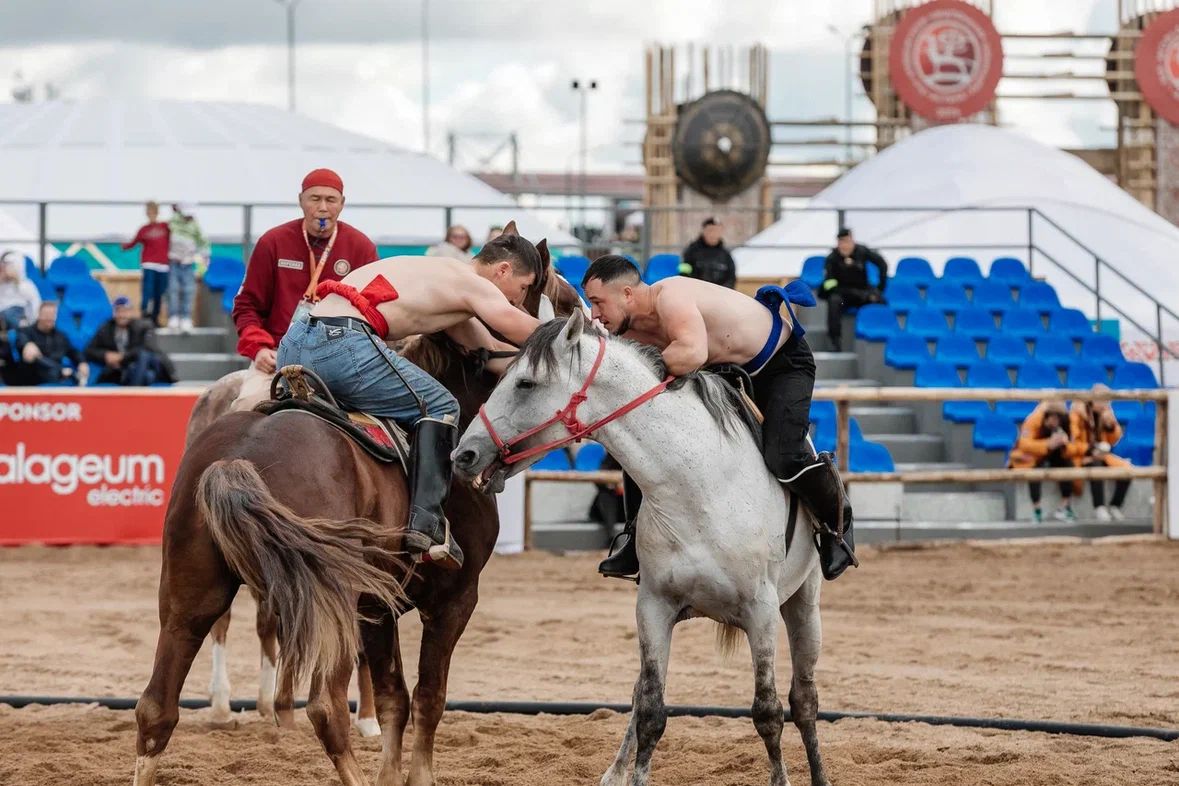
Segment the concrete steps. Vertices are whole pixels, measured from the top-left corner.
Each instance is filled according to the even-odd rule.
[[[869,439],[880,443],[887,447],[895,463],[939,463],[945,458],[944,441],[940,436],[917,433],[888,433],[864,435]]]
[[[156,336],[161,349],[170,355],[177,353],[224,353],[233,351],[233,341],[224,328],[209,328],[195,328],[187,332],[167,328],[157,329]]]
[[[916,428],[913,410],[907,407],[891,406],[857,406],[853,405],[850,409],[850,416],[856,418],[867,438],[876,441],[876,435],[883,434],[903,434],[915,432]]]
[[[814,351],[818,379],[834,378],[854,378],[859,376],[856,354],[852,352],[842,352]]]
[[[194,379],[207,380],[211,379],[215,380],[231,372],[245,368],[249,365],[249,361],[242,357],[224,352],[177,352],[170,354],[180,380],[190,380]]]

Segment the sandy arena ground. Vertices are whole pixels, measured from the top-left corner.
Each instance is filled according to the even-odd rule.
[[[1164,727],[1179,727],[1179,544],[1136,541],[1005,546],[954,545],[927,549],[863,549],[864,568],[824,587],[824,655],[819,665],[820,704],[826,709],[994,716]],[[482,602],[456,654],[450,685],[451,699],[628,701],[637,661],[633,622],[634,585],[600,579],[593,571],[598,555],[529,555],[495,558],[483,577]],[[158,550],[151,548],[0,549],[0,693],[137,696],[148,679],[157,627]],[[1179,784],[1179,743],[1055,736],[849,720],[819,726],[833,784]],[[440,729],[437,763],[440,784],[593,784],[608,764],[625,725],[625,716],[603,712],[585,718],[449,714]],[[0,706],[0,784],[126,784],[135,758],[133,713],[64,705],[16,710]],[[296,733],[282,734],[250,713],[228,728],[211,727],[207,711],[185,712],[161,766],[161,784],[271,784],[335,782],[302,712]],[[655,759],[655,783],[765,784],[765,750],[748,720],[672,719]],[[694,620],[676,628],[667,695],[668,702],[749,706],[752,671],[744,651],[726,661],[714,652],[712,625]],[[230,674],[236,696],[255,696],[258,658],[251,599],[244,591],[236,603],[230,638]],[[809,782],[797,733],[788,725],[783,744],[795,786]],[[183,695],[204,698],[210,669],[207,647],[197,659]],[[418,625],[412,616],[402,623],[407,666],[414,662]],[[363,762],[374,775],[380,743],[355,737]],[[790,669],[783,634],[778,678],[784,694]]]

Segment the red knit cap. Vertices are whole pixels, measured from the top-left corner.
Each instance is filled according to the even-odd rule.
[[[310,188],[318,186],[333,188],[343,194],[343,185],[341,177],[330,169],[320,168],[309,172],[302,181],[302,191],[306,191]]]

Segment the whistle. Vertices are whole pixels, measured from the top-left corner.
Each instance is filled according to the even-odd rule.
[[[322,217],[318,219],[319,223],[319,230],[321,231],[325,230],[327,219]]]

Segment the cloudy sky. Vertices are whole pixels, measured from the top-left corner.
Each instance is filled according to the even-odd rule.
[[[473,167],[508,131],[519,133],[522,168],[565,171],[577,164],[578,102],[569,85],[572,78],[597,79],[600,87],[588,100],[591,165],[599,169],[637,168],[640,129],[624,121],[642,117],[642,49],[647,42],[746,44],[759,41],[771,49],[771,117],[785,119],[843,115],[845,75],[844,37],[870,20],[873,0],[503,0],[428,0],[431,152],[444,155],[446,132],[491,135],[482,141],[468,135],[460,144],[460,166]],[[286,106],[286,13],[277,0],[32,0],[5,0],[0,34],[0,95],[6,96],[16,84],[16,72],[35,85],[52,82],[66,98],[121,96],[257,102]],[[297,7],[297,104],[300,112],[411,148],[422,148],[422,0],[302,0]],[[1011,100],[1001,106],[1001,118],[1052,144],[1110,144],[1114,110],[1109,102],[1062,103]],[[1002,32],[1078,31],[1107,33],[1115,29],[1115,0],[995,0],[997,24]],[[853,111],[860,119],[872,116],[868,102],[860,95]],[[1001,84],[1000,91],[1014,92],[1026,84]]]

